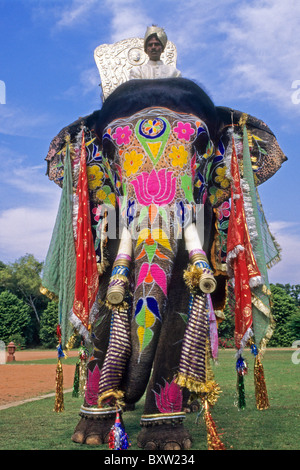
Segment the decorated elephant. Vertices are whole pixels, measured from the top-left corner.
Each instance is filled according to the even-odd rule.
[[[218,340],[217,327],[222,318],[231,278],[236,280],[232,292],[235,297],[236,325],[235,340],[242,371],[242,350],[248,339],[261,351],[272,331],[272,316],[269,308],[268,285],[265,267],[278,257],[277,247],[264,221],[256,188],[278,170],[285,159],[273,133],[262,121],[233,109],[216,107],[204,91],[192,81],[182,78],[156,80],[132,80],[121,85],[107,98],[100,110],[67,126],[52,140],[47,157],[48,177],[63,188],[62,199],[56,225],[45,265],[43,285],[60,296],[60,333],[61,349],[67,347],[73,328],[81,334],[90,349],[84,402],[80,410],[81,418],[72,436],[74,442],[97,445],[111,441],[115,422],[123,424],[122,412],[137,403],[146,392],[138,445],[146,449],[189,449],[193,438],[183,424],[188,401],[195,396],[204,404],[207,427],[213,424],[209,410],[217,400],[219,388],[213,377],[208,360],[217,358]],[[220,439],[210,436],[210,448],[223,448]],[[269,239],[268,249],[259,250],[257,240]],[[249,296],[247,305],[243,304],[240,288],[241,284]],[[254,215],[259,211],[259,225]]]

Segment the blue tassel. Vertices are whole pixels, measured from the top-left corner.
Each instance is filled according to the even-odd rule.
[[[236,368],[237,372],[239,375],[243,375],[247,374],[248,370],[247,364],[243,357],[241,356],[239,356],[236,362]]]
[[[257,347],[254,343],[252,344],[251,345],[251,353],[256,357],[258,355],[258,351]]]
[[[61,343],[60,342],[57,348],[58,355],[58,359],[66,357],[65,356],[65,355],[63,351]]]
[[[110,431],[109,436],[109,448],[115,450],[124,450],[128,449],[131,444],[130,443],[126,432],[121,422],[119,412],[117,412],[116,418],[115,422]]]

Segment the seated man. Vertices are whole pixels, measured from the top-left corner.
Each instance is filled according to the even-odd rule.
[[[176,77],[180,77],[181,73],[174,67],[163,63],[160,59],[160,57],[167,43],[167,36],[164,30],[156,26],[152,26],[147,28],[144,39],[144,49],[150,60],[144,65],[133,67],[130,72],[129,79],[155,79]]]

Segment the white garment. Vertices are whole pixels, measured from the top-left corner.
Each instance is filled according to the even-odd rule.
[[[135,66],[130,70],[129,79],[156,79],[165,78],[180,77],[181,73],[175,67],[168,65],[164,64],[161,60],[157,61],[153,61],[149,60],[147,63],[141,66]]]

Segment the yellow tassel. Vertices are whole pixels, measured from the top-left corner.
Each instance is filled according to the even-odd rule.
[[[221,390],[217,382],[213,379],[202,382],[198,381],[193,378],[179,372],[177,376],[174,381],[181,387],[187,388],[191,392],[195,392],[200,399],[204,394],[207,401],[210,406],[214,406],[218,399],[221,392]]]
[[[187,286],[190,290],[192,293],[196,288],[196,292],[199,288],[199,285],[200,279],[203,273],[203,270],[197,266],[189,264],[183,275],[184,280]]]
[[[87,363],[86,359],[82,359],[80,360],[79,369],[79,395],[80,397],[84,397],[85,396],[87,377]]]
[[[123,391],[111,389],[101,394],[103,395],[98,397],[98,407],[101,408],[104,406],[105,402],[109,401],[109,402],[113,401],[115,405],[115,406],[122,407],[125,405],[123,401],[124,393]]]
[[[217,431],[215,423],[209,411],[209,406],[207,401],[205,401],[204,406],[205,411],[204,412],[204,418],[206,426],[207,434],[207,438],[208,450],[226,450],[224,445],[220,439]]]
[[[257,409],[262,410],[268,409],[270,405],[269,406],[269,402],[267,390],[265,381],[264,372],[263,366],[258,356],[255,357],[254,373],[255,393],[256,401],[256,405]]]
[[[63,383],[63,372],[62,365],[60,359],[58,359],[58,361],[56,371],[56,389],[55,400],[54,411],[56,412],[60,412],[64,411],[64,404]]]

